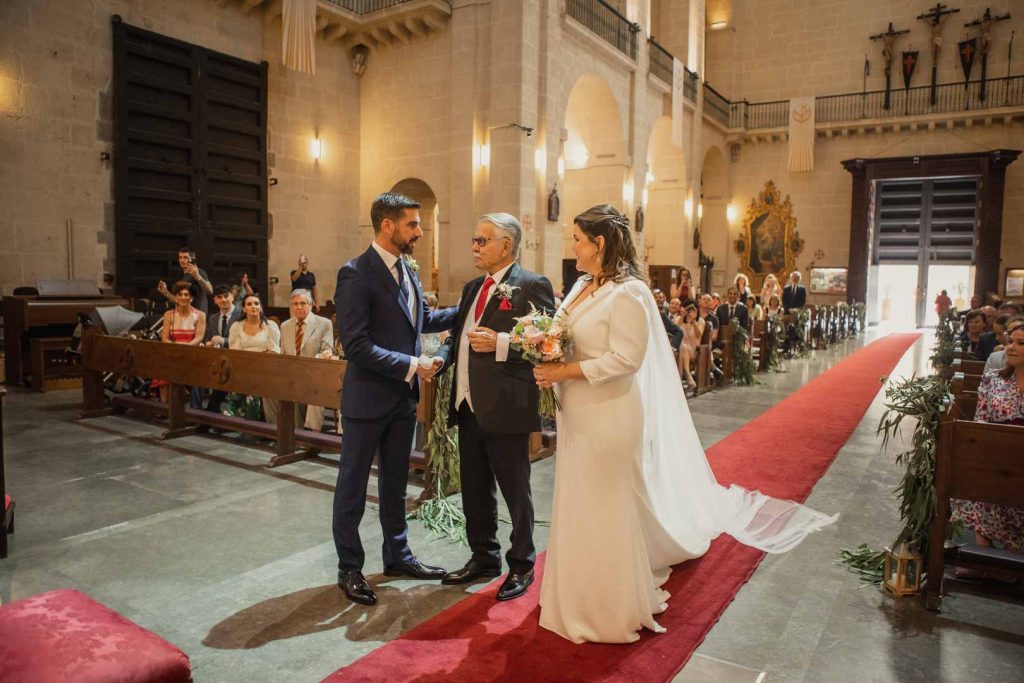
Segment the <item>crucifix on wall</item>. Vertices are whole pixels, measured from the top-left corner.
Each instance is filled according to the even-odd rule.
[[[986,97],[987,71],[987,59],[991,44],[991,32],[993,23],[1009,19],[1012,16],[1008,13],[994,18],[987,7],[982,17],[971,22],[965,23],[965,27],[979,26],[979,52],[981,56],[981,79],[979,91],[979,101],[985,101]]]
[[[891,100],[891,70],[894,54],[894,44],[897,36],[904,34],[909,33],[909,29],[899,30],[894,30],[892,22],[889,22],[887,31],[868,37],[873,41],[881,39],[883,42],[883,59],[885,66],[885,74],[886,82],[883,108],[887,110],[890,108]]]
[[[959,12],[959,8],[949,8],[942,3],[938,3],[930,11],[917,16],[917,19],[929,22],[931,34],[930,40],[932,57],[932,71],[930,97],[931,105],[936,105],[937,83],[937,66],[942,40],[941,36],[942,28],[951,15]]]

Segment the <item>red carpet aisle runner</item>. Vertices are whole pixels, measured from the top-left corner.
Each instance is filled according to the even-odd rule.
[[[500,580],[328,677],[327,681],[413,681],[424,683],[447,681],[524,681],[530,683],[577,681],[666,681],[679,671],[765,556],[723,535],[713,542],[706,556],[676,568],[665,587],[672,595],[667,612],[657,618],[668,632],[659,636],[643,630],[641,640],[630,645],[574,644],[538,627],[540,582],[544,557],[537,562],[537,581],[526,596],[503,604],[494,599]],[[736,483],[781,498],[804,501],[862,418],[881,387],[879,378],[888,374],[919,335],[905,334],[884,337],[853,354],[714,446],[708,452],[709,461],[720,483]],[[769,458],[763,458],[765,444],[786,444]]]

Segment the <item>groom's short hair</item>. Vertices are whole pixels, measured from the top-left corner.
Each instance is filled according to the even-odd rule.
[[[403,210],[408,209],[417,209],[421,207],[420,203],[402,194],[391,192],[386,192],[378,195],[372,203],[370,215],[373,228],[375,234],[379,233],[384,218],[397,222],[401,217]]]
[[[513,254],[518,254],[522,232],[522,228],[520,222],[513,215],[506,213],[489,213],[481,216],[478,222],[486,222],[493,225],[506,237],[510,240]]]

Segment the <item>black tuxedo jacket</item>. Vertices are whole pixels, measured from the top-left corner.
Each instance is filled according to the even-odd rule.
[[[783,289],[782,298],[782,306],[784,311],[788,313],[790,309],[805,307],[807,294],[806,289],[803,285],[797,285],[794,291],[793,285],[789,284]],[[768,305],[764,301],[763,305]]]
[[[528,433],[540,430],[539,393],[532,373],[533,365],[511,348],[506,362],[496,362],[494,352],[478,353],[469,348],[468,353],[469,389],[477,422],[483,431],[493,433]],[[479,326],[489,328],[499,333],[510,332],[516,323],[515,318],[527,315],[530,311],[530,304],[551,314],[556,310],[552,287],[547,277],[522,268],[515,262],[506,273],[503,282],[519,288],[512,291],[511,310],[501,310],[499,297],[492,294],[481,316]],[[445,361],[443,372],[451,368],[454,373],[448,417],[449,427],[457,424],[457,366],[463,326],[474,310],[485,276],[481,276],[470,281],[464,286],[454,327],[451,335],[438,353]]]
[[[421,350],[420,333],[449,330],[454,320],[455,308],[432,311],[424,300],[422,288],[416,274],[406,269],[416,302],[411,316],[401,294],[398,283],[372,245],[365,252],[342,267],[338,274],[336,296],[336,311],[339,335],[347,360],[342,393],[342,414],[348,418],[371,419],[382,417],[394,409],[403,398],[418,397],[418,376],[414,375],[411,386],[405,379],[410,369],[410,356],[419,357]]]
[[[735,306],[735,317],[743,327],[749,327],[749,312],[745,305],[738,303]],[[729,303],[724,303],[719,306],[716,312],[716,316],[721,325],[724,326],[731,324],[731,318],[729,314]]]
[[[220,336],[219,323],[221,314],[219,307],[215,312],[211,313],[207,316],[207,321],[206,330],[203,342],[210,342],[213,336]],[[227,330],[223,336],[225,340],[225,348],[227,345],[228,333],[233,323],[244,318],[242,311],[237,307],[233,306],[228,317],[227,326]]]

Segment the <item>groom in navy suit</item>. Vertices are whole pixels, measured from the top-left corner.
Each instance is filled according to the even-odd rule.
[[[343,383],[341,412],[343,435],[333,514],[333,535],[339,559],[338,584],[350,600],[364,605],[376,605],[376,596],[361,573],[365,558],[358,528],[364,512],[369,475],[374,456],[379,454],[378,469],[379,516],[383,534],[383,563],[385,576],[405,576],[421,579],[441,579],[446,570],[420,563],[408,547],[405,500],[420,381],[428,381],[441,366],[440,359],[426,366],[419,365],[420,333],[450,330],[455,321],[456,308],[432,311],[425,302],[419,280],[401,256],[412,254],[415,242],[422,236],[418,202],[397,193],[383,193],[375,199],[370,211],[375,240],[365,252],[339,269],[335,296],[339,335],[348,363]]]

